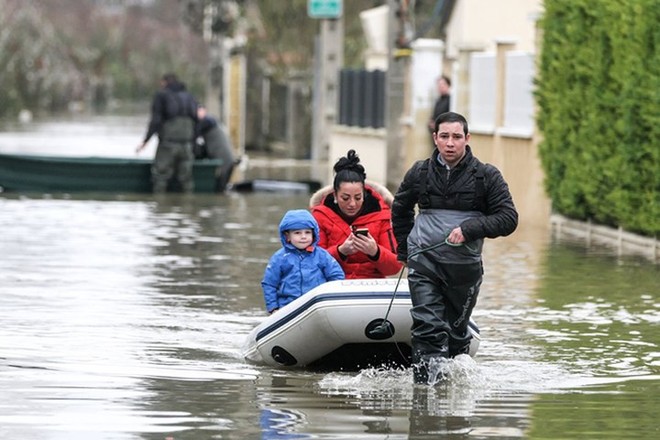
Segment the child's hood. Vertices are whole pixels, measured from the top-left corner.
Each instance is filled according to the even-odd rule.
[[[289,230],[306,229],[312,229],[314,237],[313,240],[313,246],[316,246],[319,240],[319,227],[317,222],[309,211],[304,209],[300,209],[296,210],[291,210],[286,213],[282,219],[279,226],[280,238],[283,246],[287,247],[287,241],[284,232]]]

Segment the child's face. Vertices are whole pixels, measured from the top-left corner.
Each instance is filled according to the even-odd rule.
[[[288,242],[289,242],[298,249],[304,249],[312,245],[313,241],[313,229],[301,229],[295,230],[285,231],[285,235]]]

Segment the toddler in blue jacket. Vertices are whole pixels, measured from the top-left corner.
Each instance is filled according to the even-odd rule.
[[[303,209],[288,211],[281,220],[279,227],[280,237],[283,247],[272,255],[265,270],[262,286],[267,312],[272,313],[317,286],[325,282],[344,279],[344,273],[340,265],[326,250],[318,246],[319,236],[319,228],[318,224],[310,212]]]

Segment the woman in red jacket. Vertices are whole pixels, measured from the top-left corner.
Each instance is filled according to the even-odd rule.
[[[398,273],[402,266],[396,256],[396,243],[392,230],[390,206],[394,197],[384,186],[371,182],[366,182],[366,173],[355,151],[350,149],[346,156],[339,159],[334,166],[335,177],[333,185],[322,188],[310,198],[310,209],[320,228],[320,238],[318,245],[326,249],[341,265],[347,279],[364,278],[383,278]]]

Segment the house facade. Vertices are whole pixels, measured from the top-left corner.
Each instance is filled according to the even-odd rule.
[[[446,41],[421,39],[412,42],[403,84],[404,108],[398,127],[383,129],[360,128],[337,125],[332,130],[329,154],[330,161],[344,154],[348,148],[355,148],[360,155],[371,179],[383,182],[398,182],[412,163],[429,155],[432,148],[426,124],[435,99],[435,83],[438,75],[445,74],[452,78],[451,109],[468,117],[472,138],[470,143],[475,153],[482,161],[492,163],[500,169],[508,182],[524,223],[547,225],[550,212],[549,201],[543,190],[543,175],[537,153],[538,135],[535,128],[535,113],[533,93],[537,39],[537,20],[542,12],[542,0],[460,0],[455,2],[446,30]],[[388,138],[396,130],[402,144],[395,152],[388,151]],[[380,61],[365,63],[382,67],[382,43],[380,52],[371,49],[370,55]],[[331,165],[329,167],[328,182],[331,177]]]

